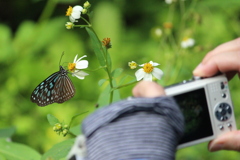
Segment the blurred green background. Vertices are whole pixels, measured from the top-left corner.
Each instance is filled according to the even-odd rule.
[[[85,29],[76,28],[72,30],[66,30],[65,23],[70,20],[64,15],[69,5],[81,5],[86,1],[66,0],[22,0],[2,1],[0,3],[0,66],[1,70],[0,83],[0,129],[15,126],[17,131],[12,138],[13,141],[25,144],[33,148],[42,154],[48,150],[55,144],[73,137],[69,135],[64,138],[55,134],[47,121],[46,115],[50,113],[68,124],[74,114],[88,111],[88,115],[94,110],[100,94],[104,88],[98,86],[98,80],[107,78],[105,72],[101,70],[92,72],[83,81],[70,76],[76,88],[76,96],[63,104],[54,104],[44,107],[39,107],[30,101],[30,94],[36,86],[49,75],[59,70],[59,60],[63,50],[65,54],[61,63],[65,65],[73,60],[76,54],[80,56],[86,55],[89,62],[89,69],[96,69],[99,65],[92,48],[90,40]],[[89,0],[92,5],[93,15],[92,24],[100,39],[107,37],[111,38],[113,48],[109,50],[113,63],[113,68],[123,68],[123,74],[119,77],[129,74],[129,80],[134,79],[134,71],[127,66],[128,61],[135,61],[140,64],[147,62],[151,60],[161,64],[159,68],[163,70],[164,74],[162,80],[158,81],[161,85],[169,85],[192,77],[192,71],[198,64],[206,53],[220,44],[236,38],[240,36],[240,0],[187,0],[183,1],[177,0],[173,4],[168,4],[163,0]],[[208,159],[229,160],[240,159],[240,153],[231,151],[222,151],[210,154],[207,149],[207,143],[197,145],[179,150],[176,159],[181,160],[204,160]],[[238,126],[240,119],[239,79],[235,77],[230,83],[230,88],[235,109],[236,120]],[[195,46],[183,50],[180,44],[184,37],[192,37],[195,41]],[[121,99],[131,95],[133,85],[120,89]],[[75,125],[79,124],[87,114],[76,119]],[[161,35],[157,31],[162,30]],[[80,24],[85,22],[79,20]]]

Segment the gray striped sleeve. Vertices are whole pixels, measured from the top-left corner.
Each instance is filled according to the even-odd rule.
[[[85,119],[82,125],[82,131],[86,138],[87,154],[86,160],[162,160],[171,160],[175,159],[175,153],[178,142],[184,131],[184,121],[183,116],[179,108],[175,102],[171,97],[158,97],[156,98],[134,98],[111,104],[110,106],[104,107],[98,110]]]

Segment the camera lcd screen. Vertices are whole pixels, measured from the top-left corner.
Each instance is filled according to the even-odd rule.
[[[180,95],[174,96],[174,98],[180,107],[180,108],[183,113],[185,120],[185,132],[183,137],[179,143],[180,144],[186,143],[192,141],[211,136],[213,135],[213,132],[211,124],[209,112],[206,97],[205,92],[203,88],[196,90],[190,92],[184,93]]]

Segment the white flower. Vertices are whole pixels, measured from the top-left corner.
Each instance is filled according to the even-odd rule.
[[[77,22],[77,19],[80,19],[82,10],[83,10],[83,7],[78,5],[77,5],[73,7],[69,6],[68,10],[67,8],[66,16],[69,16],[70,21],[74,23],[75,22]]]
[[[157,68],[154,67],[159,65],[161,65],[155,62],[150,61],[149,63],[146,63],[138,66],[144,67],[136,71],[135,75],[137,79],[137,81],[141,80],[142,79],[148,81],[152,81],[153,76],[158,79],[160,80],[163,75],[163,71],[161,69]]]
[[[165,0],[165,3],[170,4],[174,1],[172,0]]]
[[[83,58],[88,57],[85,55],[83,56],[78,59],[77,60],[78,55],[76,55],[74,59],[74,62],[72,63],[76,63],[76,68],[79,69],[84,69],[88,67],[88,61],[86,60],[80,60]]]
[[[163,33],[161,28],[159,27],[155,27],[151,29],[151,35],[154,39],[158,39],[162,36],[162,32]]]
[[[195,40],[191,38],[186,37],[184,38],[183,39],[181,43],[181,47],[184,48],[188,48],[194,46],[195,42]]]
[[[80,60],[83,58],[88,56],[85,55],[83,56],[78,59],[77,60],[78,55],[76,55],[74,59],[73,63],[69,63],[68,65],[68,69],[72,74],[73,78],[75,76],[80,79],[84,79],[88,74],[83,71],[82,70],[82,69],[86,69],[88,66],[88,61],[86,60]]]
[[[72,76],[75,77],[75,76],[80,79],[84,79],[85,77],[85,76],[89,75],[89,74],[83,71],[79,70],[75,70],[73,74],[72,72]]]
[[[160,28],[156,28],[155,31],[155,33],[157,37],[161,37],[162,33],[162,30]]]
[[[165,3],[169,4],[173,4],[171,3],[178,1],[176,0],[165,0]],[[185,0],[181,0],[183,1]]]

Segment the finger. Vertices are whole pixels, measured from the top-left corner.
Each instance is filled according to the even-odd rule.
[[[162,87],[158,84],[154,82],[146,81],[141,81],[133,88],[132,92],[134,97],[146,97],[150,98],[157,97],[165,95],[165,91],[164,91],[163,87]]]
[[[204,57],[203,62],[208,60],[211,56],[213,56],[217,54],[232,52],[235,52],[240,51],[240,38],[235,39],[233,40],[220,45],[213,50],[211,51]]]
[[[208,149],[212,152],[220,150],[231,150],[240,151],[240,129],[239,131],[235,131],[229,132],[225,134],[222,135],[209,143]]]
[[[218,73],[219,72],[224,73],[231,72],[232,75],[234,71],[236,73],[240,71],[240,51],[237,52],[223,53],[211,56],[210,58],[202,62],[193,72],[194,75],[196,76],[205,77],[209,77],[214,75]]]

